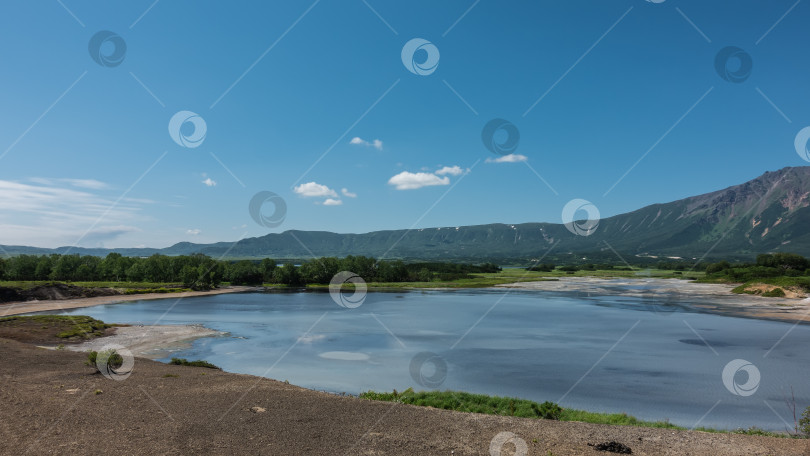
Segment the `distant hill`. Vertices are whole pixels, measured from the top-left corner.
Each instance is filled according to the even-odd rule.
[[[542,257],[553,246],[551,258],[561,255],[587,254],[591,258],[616,258],[615,249],[620,255],[699,258],[709,253],[707,258],[751,258],[760,253],[787,251],[810,256],[810,167],[794,167],[766,173],[751,181],[722,190],[667,203],[648,206],[632,212],[603,219],[591,236],[577,236],[561,224],[548,223],[502,224],[379,231],[361,234],[341,234],[323,231],[287,231],[239,241],[208,244],[179,243],[164,249],[101,249],[71,248],[72,253],[102,256],[114,251],[128,256],[146,256],[158,253],[169,255],[203,253],[213,257],[238,258],[310,258],[312,254],[319,256],[363,255],[376,257],[431,260],[465,260],[534,259]],[[69,247],[50,249],[15,246],[1,246],[11,254],[34,254],[65,253]]]

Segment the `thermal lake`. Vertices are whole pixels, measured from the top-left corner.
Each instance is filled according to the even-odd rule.
[[[755,427],[783,431],[794,421],[786,403],[793,389],[799,412],[810,404],[810,326],[698,312],[683,296],[653,303],[646,299],[617,295],[590,295],[583,293],[483,289],[445,291],[370,292],[358,308],[343,308],[324,292],[226,294],[193,298],[138,301],[71,310],[62,314],[88,315],[110,323],[155,324],[199,324],[228,334],[220,337],[198,339],[188,348],[165,354],[164,360],[174,357],[206,360],[232,372],[263,376],[318,390],[355,394],[369,390],[454,390],[556,402],[565,407],[604,412],[624,412],[645,420],[666,420],[685,427],[702,426],[729,429]]]

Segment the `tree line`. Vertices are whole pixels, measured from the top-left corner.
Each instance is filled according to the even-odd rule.
[[[759,254],[755,263],[730,263],[726,260],[706,265],[705,271],[708,276],[724,276],[734,281],[743,282],[759,278],[780,277],[798,277],[810,275],[810,260],[800,255],[791,253]]]
[[[311,260],[298,265],[287,263],[280,265],[273,259],[230,261],[216,260],[202,254],[171,256],[156,254],[149,257],[126,257],[114,252],[104,257],[74,255],[20,255],[0,260],[0,279],[11,281],[63,281],[86,282],[98,281],[125,282],[180,283],[187,287],[198,289],[210,289],[225,281],[235,285],[259,285],[263,283],[275,283],[293,286],[302,286],[308,284],[328,284],[339,271],[351,271],[368,282],[420,282],[436,280],[454,280],[471,277],[470,273],[498,272],[501,268],[489,262],[481,265],[442,263],[405,263],[399,260],[389,261],[360,256],[348,256],[343,258],[325,257]]]

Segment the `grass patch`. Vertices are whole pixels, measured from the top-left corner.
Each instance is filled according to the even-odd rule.
[[[742,286],[748,286],[758,284],[764,284],[771,285],[782,288],[795,288],[800,289],[805,292],[810,292],[810,277],[804,276],[793,277],[791,276],[782,276],[778,277],[766,277],[758,278],[744,282]],[[700,283],[725,283],[723,284],[739,283],[739,281],[734,281],[726,276],[715,276],[711,277],[705,277],[699,280]],[[735,290],[742,288],[738,287]]]
[[[169,364],[196,367],[201,367],[213,369],[221,370],[221,368],[215,365],[203,360],[189,361],[183,358],[172,358]]]
[[[755,293],[745,289],[751,286],[759,284],[771,285],[779,288],[799,290],[806,293],[810,293],[810,277],[793,277],[786,276],[782,277],[758,278],[754,280],[750,280],[731,290],[736,293],[746,293],[753,294]],[[716,277],[709,279],[705,279],[700,282],[706,283],[736,283],[722,277]]]
[[[664,278],[693,280],[705,276],[703,272],[689,271],[686,277],[682,271],[634,268],[630,270],[588,270],[566,271],[558,269],[551,271],[528,271],[524,268],[505,268],[501,271],[492,273],[467,273],[467,277],[450,280],[442,280],[435,278],[430,281],[406,282],[366,282],[368,289],[386,290],[397,289],[414,289],[437,288],[462,289],[484,288],[519,282],[555,281],[562,277],[629,278]],[[291,288],[286,285],[275,283],[263,283],[265,288]],[[305,288],[314,289],[327,289],[329,284],[307,284]],[[350,284],[343,284],[344,291],[352,291],[354,286]]]
[[[39,315],[30,316],[13,316],[0,318],[0,334],[22,331],[28,331],[33,335],[48,336],[63,339],[88,339],[103,336],[106,329],[114,326],[87,316]]]
[[[164,373],[163,378],[178,378],[181,376],[177,374],[165,374]]]
[[[764,297],[785,297],[786,295],[783,289],[778,287],[769,291],[763,292],[762,295]]]
[[[684,277],[682,271],[677,271],[654,269],[634,269],[630,271],[616,270],[589,270],[567,271],[555,270],[550,272],[542,271],[527,271],[523,268],[506,268],[496,273],[470,273],[471,278],[465,278],[449,281],[434,280],[427,282],[367,282],[368,289],[441,288],[483,288],[519,282],[555,281],[562,277],[631,278],[662,278],[693,279],[704,276],[702,272],[690,272],[688,277]],[[308,284],[307,288],[329,288],[324,284]],[[264,284],[268,287],[278,287],[278,284]]]
[[[562,408],[551,402],[539,403],[523,399],[507,397],[492,396],[451,391],[415,392],[410,388],[400,393],[395,390],[391,393],[370,391],[361,393],[359,397],[365,399],[392,402],[474,413],[542,419],[551,419],[563,421],[575,421],[599,424],[633,426],[682,430],[687,429],[672,424],[667,421],[644,421],[623,413],[601,413]],[[706,428],[698,428],[699,431],[720,433],[727,432],[742,434],[778,437],[789,437],[789,434],[770,432],[755,428],[745,430],[723,431]]]

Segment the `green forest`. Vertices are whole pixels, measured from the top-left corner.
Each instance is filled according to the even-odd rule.
[[[361,256],[348,256],[344,258],[326,257],[310,260],[297,265],[291,263],[279,264],[273,259],[230,261],[216,260],[201,254],[170,256],[157,254],[144,258],[123,256],[117,253],[111,253],[104,257],[54,254],[45,256],[21,255],[0,260],[0,280],[13,281],[38,281],[91,282],[97,281],[126,282],[181,283],[186,287],[199,290],[213,288],[225,282],[235,285],[260,285],[264,283],[273,283],[291,286],[303,286],[307,284],[328,284],[339,271],[351,271],[369,282],[425,282],[433,280],[456,280],[469,277],[473,273],[490,273],[502,270],[496,265],[487,263],[480,265],[445,263],[404,263],[398,260],[388,261]]]

